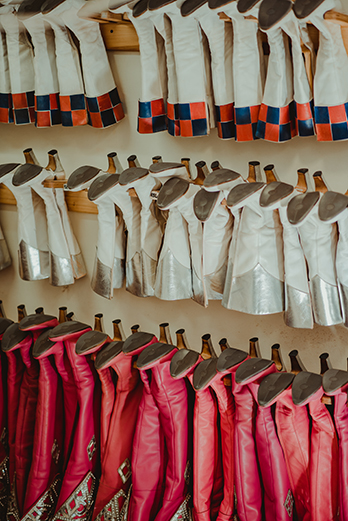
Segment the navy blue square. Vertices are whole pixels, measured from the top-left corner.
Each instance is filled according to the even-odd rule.
[[[347,118],[348,120],[348,103],[345,103],[345,110]]]
[[[182,120],[191,120],[191,116],[190,105],[189,103],[182,103],[184,104],[179,104],[179,119]]]
[[[257,138],[264,139],[265,135],[266,123],[263,121],[259,120],[257,124],[255,135]]]
[[[178,104],[174,104],[174,118],[177,120],[179,120],[180,110],[180,105]]]
[[[51,121],[52,125],[56,125],[61,124],[61,113],[59,109],[55,109],[50,111],[51,113]]]
[[[175,126],[174,121],[168,118],[167,122],[168,126],[168,132],[170,135],[175,136]]]
[[[298,132],[299,136],[305,137],[306,136],[311,136],[315,135],[314,128],[313,120],[311,119],[307,119],[309,120],[298,120]]]
[[[250,108],[248,107],[243,107],[241,108],[235,108],[235,120],[237,125],[250,124],[251,124],[251,117]]]
[[[143,118],[148,118],[152,117],[151,102],[141,102],[139,101],[138,113],[138,117]]]
[[[96,97],[92,98],[86,98],[88,111],[91,112],[98,113],[99,111],[99,107],[98,102]]]
[[[119,97],[117,88],[114,88],[109,94],[113,107],[114,107],[120,103],[121,102]]]
[[[161,116],[156,116],[152,118],[152,129],[154,133],[167,130],[167,120],[166,115],[159,115]]]
[[[296,103],[293,101],[292,101],[289,106],[289,112],[290,122],[295,122],[296,118],[297,111],[296,108]]]
[[[34,107],[35,105],[34,98],[35,100],[34,91],[31,91],[26,93],[28,107]]]
[[[254,139],[254,140],[259,139],[257,135],[256,136],[258,123],[256,122],[254,123],[252,123],[252,131]]]
[[[292,124],[288,123],[279,126],[279,141],[282,142],[286,141],[291,139],[291,125]]]
[[[50,100],[49,95],[39,95],[41,96],[36,96],[36,110],[41,111],[46,111],[50,110]]]
[[[219,122],[221,121],[220,107],[219,105],[215,105],[215,111],[216,117],[216,121]]]
[[[71,110],[83,110],[86,108],[85,103],[85,98],[84,94],[77,94],[75,95],[70,95],[70,104]],[[94,97],[89,99],[93,99],[94,101]]]
[[[277,125],[279,125],[280,111],[281,110],[277,107],[272,107],[268,106],[267,111],[267,113],[266,122],[269,123]]]
[[[101,112],[101,117],[103,125],[103,127],[111,126],[112,125],[116,123],[116,120],[115,115],[112,109],[108,109]]]
[[[235,137],[235,126],[233,122],[222,122],[224,123],[220,123],[221,127],[221,132],[223,140],[224,139],[230,139]]]
[[[26,124],[30,123],[29,109],[15,109],[14,112],[15,118],[15,122],[17,125],[22,124]]]
[[[201,119],[192,120],[192,132],[193,136],[200,136],[207,135],[207,121],[205,118]]]
[[[61,119],[62,125],[67,127],[71,126],[72,127],[73,125],[72,116],[71,112],[66,112],[62,111],[61,114]]]
[[[330,119],[328,107],[320,107],[316,106],[314,110],[315,112],[315,122],[318,124],[325,124],[330,123]]]
[[[14,122],[13,113],[13,109],[11,108],[10,107],[8,117],[8,121],[9,123],[13,123]]]
[[[0,108],[4,108],[8,109],[10,106],[10,94],[8,94],[0,93]]]
[[[344,123],[339,123],[331,124],[332,133],[333,139],[334,141],[339,140],[344,140],[348,139],[348,125],[345,121]]]

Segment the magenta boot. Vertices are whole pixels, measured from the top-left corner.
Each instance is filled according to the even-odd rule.
[[[96,358],[95,365],[99,374],[102,369],[110,368],[117,374],[116,397],[109,427],[109,434],[102,463],[101,477],[92,519],[99,521],[106,519],[115,511],[120,513],[120,519],[127,518],[128,496],[131,483],[131,469],[130,465],[135,430],[139,406],[143,392],[143,388],[138,370],[134,368],[134,357],[122,353],[123,342],[117,341],[106,345]]]
[[[91,362],[87,357],[77,355],[75,351],[75,345],[80,336],[90,330],[90,326],[74,321],[62,323],[50,331],[49,338],[53,341],[64,342],[73,373],[78,397],[79,412],[69,459],[64,475],[55,513],[53,520],[66,521],[66,519],[77,519],[85,521],[89,520],[93,506],[97,485],[96,471],[98,459],[97,440],[99,428],[95,413],[95,403],[99,401],[99,396],[95,396],[95,386],[97,377]]]
[[[265,517],[266,521],[288,521],[293,519],[293,499],[283,451],[276,433],[276,429],[270,408],[263,408],[257,407],[255,430],[255,436],[258,460],[260,466],[264,489],[264,501]],[[263,379],[268,375],[277,371],[276,367],[273,361],[256,358],[252,358],[243,363],[236,372],[235,379],[238,384],[248,386],[256,403],[259,386]]]
[[[63,444],[63,403],[62,386],[54,362],[54,357],[48,354],[53,342],[48,339],[50,330],[41,334],[34,344],[33,353],[34,358],[38,360],[40,365],[39,384],[33,451],[33,457],[27,484],[24,504],[23,515],[38,521],[44,521],[50,518],[54,511],[58,496],[61,479],[63,456],[62,450]]]
[[[188,408],[187,389],[184,380],[174,380],[170,374],[170,361],[178,349],[174,346],[169,344],[155,343],[145,349],[138,358],[137,367],[142,373],[151,369],[151,391],[159,411],[159,418],[165,440],[168,457],[165,476],[165,487],[161,507],[155,518],[155,521],[168,521],[175,515],[184,515],[187,510],[185,471],[187,467],[188,445]]]

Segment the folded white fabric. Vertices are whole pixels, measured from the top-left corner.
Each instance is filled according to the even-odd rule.
[[[11,88],[9,68],[8,51],[7,52],[6,34],[3,28],[0,23],[0,123],[13,123],[13,114],[12,103]]]
[[[1,226],[0,227],[0,270],[2,270],[10,266],[12,262],[11,259],[6,240],[3,233]]]

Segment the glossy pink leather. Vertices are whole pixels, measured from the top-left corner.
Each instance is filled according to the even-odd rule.
[[[38,396],[33,451],[33,457],[27,484],[24,505],[23,515],[26,515],[48,489],[52,484],[55,478],[60,476],[62,465],[63,456],[62,452],[63,442],[63,402],[62,389],[54,361],[54,357],[46,352],[38,358],[40,367]]]
[[[0,386],[0,434],[1,438],[0,445],[0,466],[8,456],[7,447],[7,438],[6,434],[7,426],[7,391],[6,387],[7,373],[7,364],[5,355],[0,349],[0,379],[1,377]],[[0,477],[0,497],[4,498],[8,497],[9,489],[6,479],[3,473]],[[7,503],[6,501],[0,501],[0,518],[6,519]],[[0,343],[2,339],[2,335],[0,335]]]
[[[104,366],[101,370],[97,370],[101,385],[101,390],[102,394],[101,399],[100,424],[100,455],[101,465],[103,466],[104,457],[110,430],[110,423],[116,396],[116,391],[110,368]]]
[[[299,521],[310,521],[310,486],[309,463],[309,442],[310,435],[309,418],[306,407],[298,407],[293,404],[292,397],[292,392],[291,387],[281,393],[277,399],[275,417],[277,428],[278,436],[283,449],[297,514]]]
[[[155,521],[166,521],[170,520],[186,497],[185,468],[186,470],[188,451],[188,433],[187,416],[188,410],[187,389],[184,380],[176,380],[171,377],[170,372],[170,362],[172,358],[177,350],[173,349],[168,355],[146,366],[147,369],[151,369],[152,377],[150,386],[152,394],[159,411],[159,418],[165,440],[168,457],[165,475],[165,487],[163,495],[161,507],[155,518]]]
[[[264,499],[265,521],[288,521],[293,519],[293,504],[292,493],[283,451],[277,435],[275,425],[270,407],[257,407],[255,430],[255,437],[256,441],[257,455],[260,467],[264,491]],[[260,384],[267,375],[276,372],[275,363],[271,366],[243,384],[248,386],[257,405],[257,395]]]
[[[116,397],[109,427],[109,433],[105,450],[104,458],[102,461],[102,471],[93,516],[93,521],[99,513],[121,489],[127,494],[131,483],[129,466],[131,459],[133,441],[137,418],[138,410],[143,391],[143,387],[140,378],[138,370],[133,367],[134,358],[121,352],[118,356],[111,360],[110,365],[111,369],[117,374]],[[125,499],[121,496],[118,501],[119,507],[122,508]],[[121,466],[122,464],[126,464],[122,470]]]

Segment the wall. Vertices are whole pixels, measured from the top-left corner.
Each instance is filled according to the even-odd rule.
[[[227,310],[218,302],[211,302],[206,310],[192,301],[165,302],[154,298],[140,299],[122,290],[115,290],[113,300],[108,301],[93,293],[90,287],[90,277],[93,268],[97,228],[96,215],[70,213],[72,223],[86,261],[88,276],[78,281],[72,286],[60,288],[52,287],[48,281],[26,282],[19,279],[17,259],[17,216],[16,207],[3,205],[0,209],[0,219],[13,260],[13,265],[0,273],[0,298],[5,302],[7,316],[16,319],[16,305],[25,303],[29,314],[38,306],[43,305],[47,313],[57,314],[58,306],[67,305],[70,312],[72,309],[79,320],[92,324],[94,313],[103,312],[107,332],[111,334],[111,320],[121,318],[127,335],[132,324],[140,323],[142,330],[157,333],[159,323],[165,321],[170,323],[172,334],[179,328],[185,328],[191,348],[200,350],[200,337],[207,332],[211,333],[215,346],[221,337],[226,336],[233,347],[248,349],[248,339],[253,336],[259,336],[263,357],[270,357],[270,345],[279,341],[287,365],[286,353],[295,348],[300,351],[302,360],[308,369],[317,372],[319,368],[318,354],[328,350],[333,367],[345,369],[348,352],[348,331],[342,326],[327,328],[315,326],[314,330],[294,330],[285,326],[281,314],[262,317],[255,317]],[[140,92],[140,66],[138,53],[113,53],[110,58],[127,117],[116,126],[102,130],[89,127],[38,129],[31,126],[18,127],[0,124],[0,163],[23,161],[22,150],[27,147],[33,147],[38,160],[45,165],[47,151],[57,147],[67,175],[83,164],[90,164],[102,168],[106,167],[106,153],[117,151],[122,164],[126,167],[126,157],[135,152],[143,166],[149,166],[152,156],[160,154],[165,161],[179,161],[181,157],[190,157],[192,164],[204,159],[209,166],[212,160],[218,159],[222,165],[246,175],[248,160],[260,160],[262,167],[269,163],[274,163],[281,180],[295,184],[297,168],[308,167],[313,174],[317,169],[323,171],[331,189],[344,192],[348,189],[347,163],[348,143],[319,143],[313,138],[297,138],[288,143],[276,144],[259,141],[252,143],[240,143],[219,140],[215,128],[210,136],[201,138],[174,138],[165,133],[154,135],[139,135],[136,131],[137,102]]]

